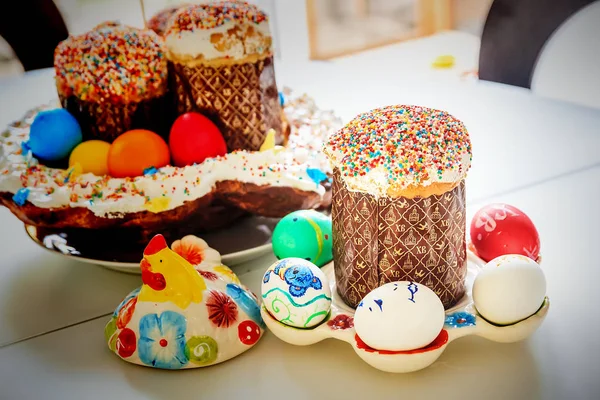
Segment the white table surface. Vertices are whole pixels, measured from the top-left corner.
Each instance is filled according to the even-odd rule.
[[[140,282],[139,277],[113,272],[50,255],[29,240],[19,222],[6,209],[0,209],[0,224],[3,234],[0,251],[4,258],[0,272],[0,347],[0,379],[0,398],[19,398],[166,397],[170,394],[198,392],[200,398],[273,397],[273,387],[280,387],[292,398],[306,398],[310,393],[339,399],[344,392],[363,397],[376,388],[383,398],[402,389],[407,395],[466,394],[487,384],[490,398],[562,398],[581,398],[599,388],[597,358],[585,356],[598,353],[598,345],[591,340],[599,325],[590,305],[599,303],[598,293],[591,284],[599,274],[588,253],[592,243],[598,243],[597,215],[576,192],[586,196],[593,203],[600,193],[599,147],[600,111],[539,99],[525,90],[484,83],[444,83],[432,79],[426,85],[384,70],[381,75],[365,74],[363,64],[345,59],[330,63],[299,64],[278,68],[278,82],[314,96],[322,107],[335,109],[346,121],[361,111],[391,103],[410,103],[447,109],[465,122],[471,133],[474,151],[473,167],[468,180],[469,209],[494,201],[509,201],[531,215],[540,230],[552,305],[547,321],[529,341],[512,345],[493,344],[477,338],[466,338],[452,344],[436,364],[424,371],[408,376],[391,376],[372,369],[357,358],[349,347],[331,340],[305,349],[283,344],[270,334],[248,353],[217,367],[187,372],[171,373],[126,365],[105,349],[102,332],[105,318],[89,320],[111,312],[125,294]],[[20,117],[26,109],[56,97],[50,71],[42,71],[17,80],[0,81],[0,125]],[[257,291],[261,274],[273,259],[269,257],[236,267],[243,281]],[[317,392],[312,379],[320,371],[329,371],[340,377],[336,386]]]

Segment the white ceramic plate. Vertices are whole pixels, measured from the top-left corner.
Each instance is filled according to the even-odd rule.
[[[223,263],[231,267],[257,258],[269,253],[272,249],[271,240],[272,231],[279,219],[255,217],[249,217],[229,227],[215,232],[197,235],[206,241],[209,246],[219,251],[222,256]],[[33,226],[25,225],[26,232],[33,241],[48,251],[82,262],[101,266],[121,272],[140,274],[139,261],[142,257],[143,246],[136,253],[122,254],[115,252],[108,254],[97,252],[93,254],[88,254],[82,249],[78,249],[78,244],[65,233],[61,232],[42,232]],[[99,249],[103,245],[99,244]]]

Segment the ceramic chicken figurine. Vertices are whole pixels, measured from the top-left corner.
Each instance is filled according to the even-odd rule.
[[[147,246],[141,263],[143,285],[133,291],[119,304],[105,328],[105,335],[109,348],[125,361],[145,366],[164,369],[183,369],[209,366],[228,360],[251,348],[262,337],[265,328],[256,296],[242,284],[231,270],[221,263],[220,253],[211,248],[201,239],[194,236],[188,236],[174,242],[170,249],[162,235],[156,235]]]

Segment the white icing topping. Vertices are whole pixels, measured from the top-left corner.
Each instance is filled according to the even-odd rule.
[[[167,34],[165,38],[165,43],[170,53],[176,56],[186,58],[196,58],[201,57],[207,60],[222,58],[239,59],[245,58],[249,55],[259,55],[271,53],[271,47],[264,44],[268,37],[270,43],[271,34],[268,21],[264,21],[258,24],[241,24],[234,22],[229,22],[219,26],[209,29],[197,29],[190,31],[180,31],[173,33]],[[252,35],[242,35],[242,37],[227,32],[235,28],[240,28],[242,32],[246,32],[249,28],[256,32]],[[222,35],[223,40],[227,43],[221,46],[211,42],[212,35]]]
[[[395,181],[390,181],[388,172],[383,166],[379,165],[375,168],[371,169],[362,176],[343,176],[342,178],[346,184],[349,190],[353,191],[369,193],[377,197],[384,197],[388,195],[388,191],[395,185],[399,184]],[[427,187],[434,183],[455,183],[465,178],[466,172],[470,169],[471,163],[471,154],[465,153],[460,156],[460,161],[458,166],[443,170],[440,174],[434,166],[425,168],[428,176],[434,176],[436,179],[431,179],[420,182],[418,186]],[[343,156],[339,151],[335,151],[328,147],[323,150],[328,154],[331,154],[330,169],[338,167],[342,164]],[[406,179],[401,186],[406,187],[414,183],[413,180]]]

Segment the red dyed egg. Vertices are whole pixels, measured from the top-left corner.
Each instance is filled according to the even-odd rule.
[[[225,155],[227,151],[226,143],[221,133],[216,125],[206,117],[198,113],[193,112],[189,112],[178,117],[170,130],[169,145],[173,161],[176,166],[181,167],[198,163],[202,163],[205,159]]]
[[[471,241],[479,257],[487,262],[499,256],[510,254],[517,254],[525,256],[537,261],[540,249],[540,242],[538,232],[530,218],[520,210],[508,204],[491,204],[480,209],[472,219],[470,230]]]

